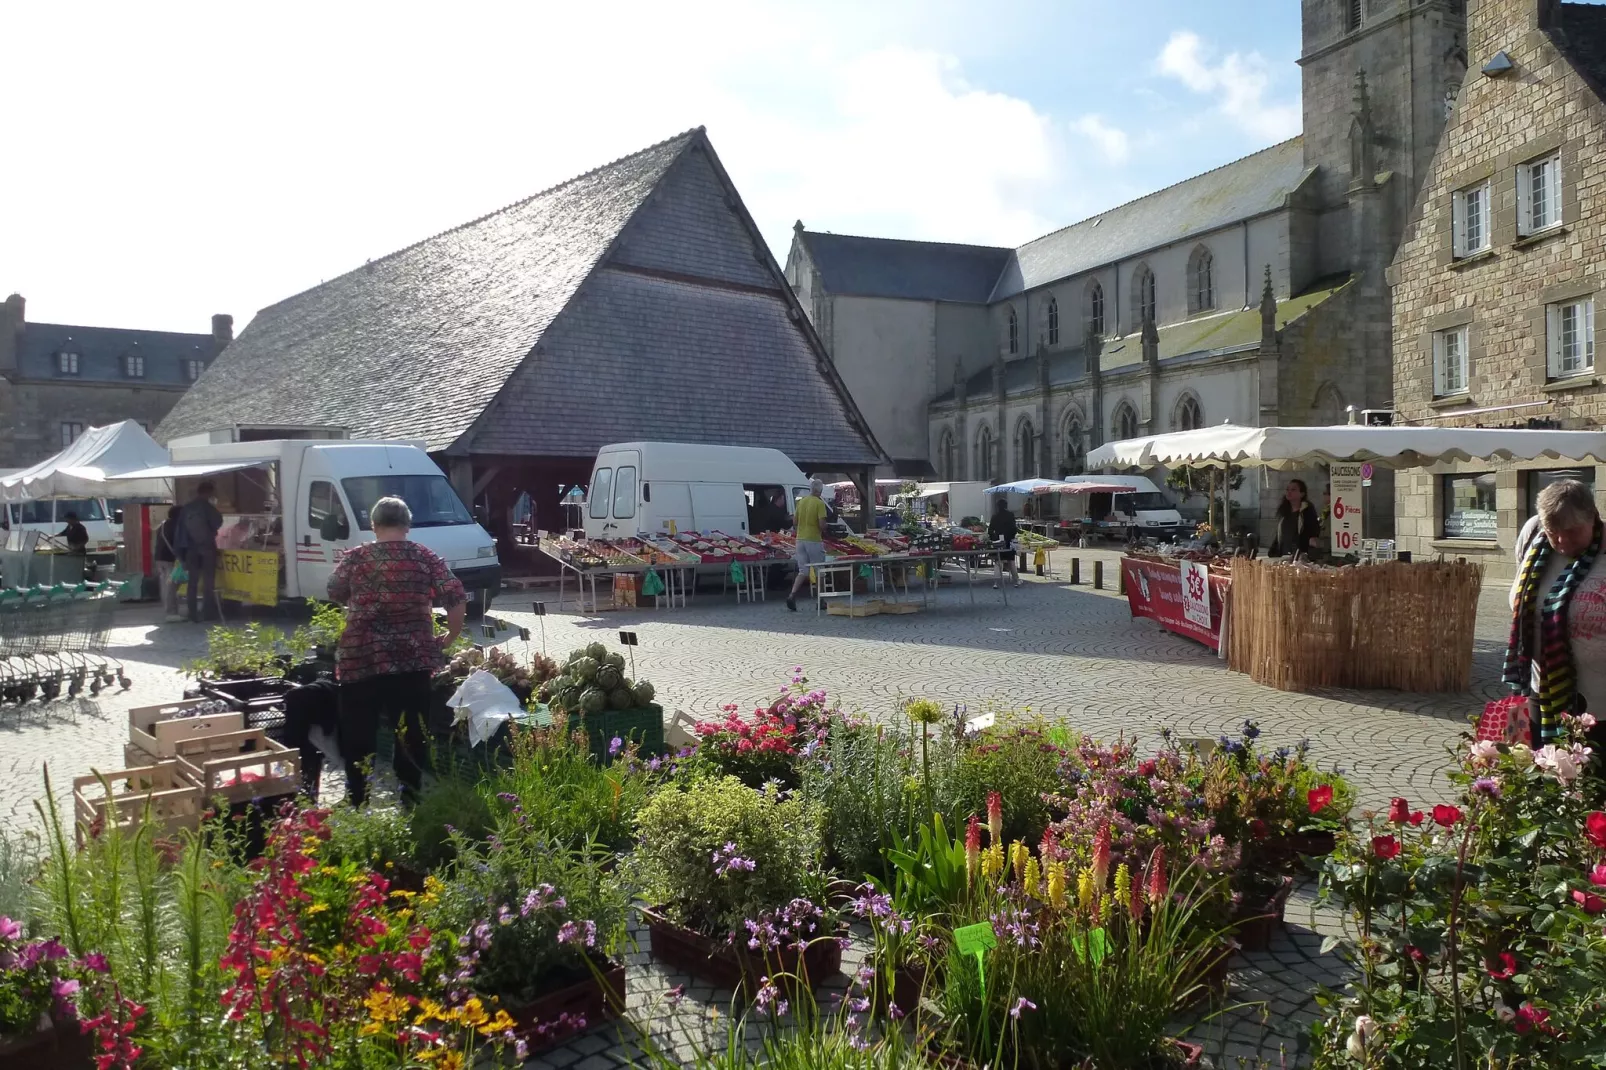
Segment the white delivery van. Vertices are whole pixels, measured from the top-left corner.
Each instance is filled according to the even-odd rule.
[[[985,481],[923,482],[914,497],[926,503],[927,513],[943,517],[956,526],[965,518],[976,517],[985,521],[992,511],[987,507],[985,491],[991,485]]]
[[[281,554],[280,591],[284,599],[326,598],[328,581],[340,554],[355,544],[374,540],[369,514],[377,499],[392,495],[407,501],[413,516],[411,539],[440,555],[469,592],[472,607],[484,611],[500,587],[500,566],[494,540],[474,519],[439,468],[418,442],[295,439],[220,443],[179,439],[170,444],[170,466],[127,474],[121,478],[172,478],[179,503],[191,500],[202,480],[213,482],[225,524],[218,537],[221,548],[276,550]]]
[[[75,513],[89,535],[87,553],[92,562],[110,564],[114,562],[121,537],[121,525],[112,523],[103,499],[52,499],[15,502],[0,506],[0,515],[9,531],[37,531],[40,536],[39,549],[65,548],[64,540],[49,541],[65,529],[67,513]]]
[[[1064,477],[1061,481],[1068,483],[1103,483],[1132,485],[1135,489],[1130,493],[1100,493],[1064,496],[1067,501],[1079,503],[1070,508],[1085,508],[1087,517],[1093,521],[1095,529],[1113,536],[1134,532],[1142,536],[1169,539],[1193,534],[1194,526],[1184,521],[1171,498],[1147,477],[1127,474],[1084,474]]]
[[[603,446],[595,462],[584,507],[584,532],[589,537],[612,538],[683,531],[719,531],[735,535],[767,530],[790,530],[795,498],[807,493],[809,479],[778,449],[658,442],[631,442]]]

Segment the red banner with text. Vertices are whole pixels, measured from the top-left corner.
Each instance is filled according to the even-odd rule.
[[[1143,616],[1154,620],[1169,631],[1198,641],[1219,651],[1223,609],[1231,581],[1229,576],[1208,575],[1207,589],[1210,607],[1210,628],[1189,620],[1186,614],[1183,584],[1184,562],[1167,563],[1131,558],[1122,558],[1126,594],[1132,616]],[[1196,583],[1205,578],[1206,569],[1195,566],[1187,570]]]

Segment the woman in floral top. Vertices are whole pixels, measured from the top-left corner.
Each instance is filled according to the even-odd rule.
[[[444,663],[443,651],[462,631],[466,608],[466,591],[438,554],[408,539],[413,516],[401,498],[387,497],[374,503],[370,520],[377,541],[354,546],[341,557],[328,584],[329,599],[348,606],[347,624],[337,649],[336,669],[340,708],[338,742],[347,771],[348,796],[359,806],[367,796],[365,769],[373,763],[381,717],[397,732],[393,763],[406,801],[419,791],[428,742],[425,716],[430,702],[430,678]],[[432,606],[437,603],[447,610],[448,633],[443,637],[434,636]]]

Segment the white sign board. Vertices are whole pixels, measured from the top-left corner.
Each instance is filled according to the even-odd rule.
[[[1334,463],[1329,466],[1331,507],[1330,541],[1332,554],[1341,556],[1359,553],[1363,527],[1362,490],[1363,470],[1371,466],[1352,463]]]
[[[1212,625],[1210,605],[1209,575],[1207,566],[1199,562],[1185,561],[1181,563],[1182,606],[1184,619],[1209,630]]]

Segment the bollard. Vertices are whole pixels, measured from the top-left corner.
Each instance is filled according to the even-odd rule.
[[[1080,585],[1080,559],[1074,557],[1071,559],[1070,572],[1070,579],[1069,581],[1071,585]]]
[[[1093,567],[1093,585],[1096,590],[1103,590],[1103,561],[1095,561]]]

